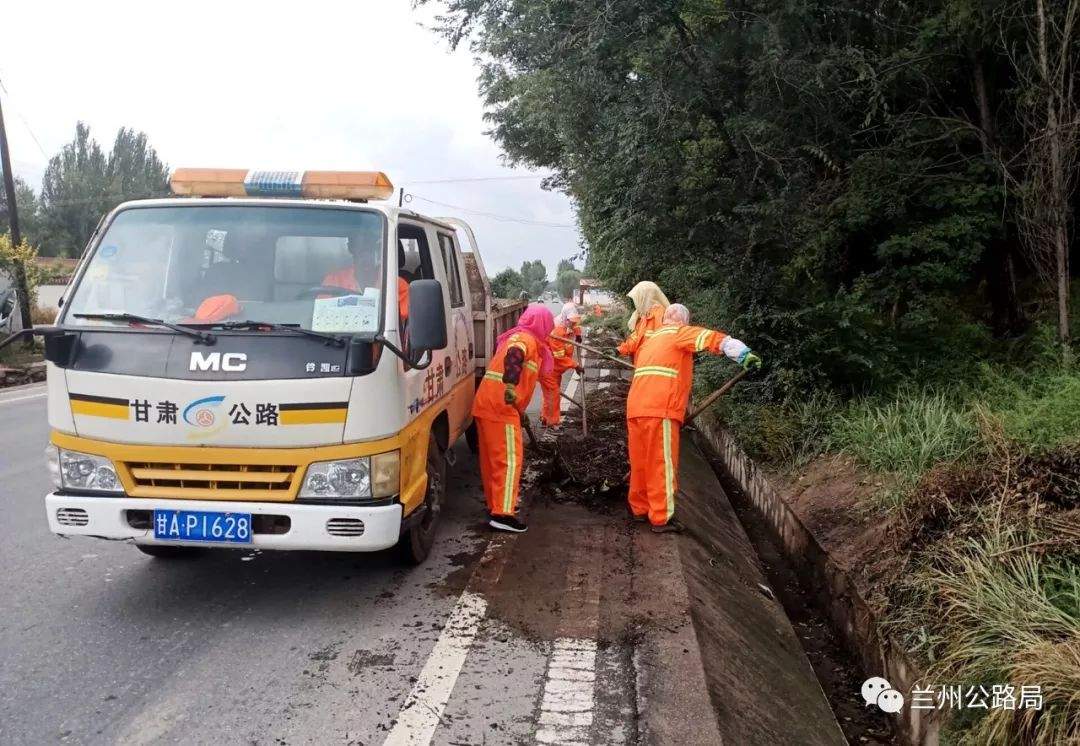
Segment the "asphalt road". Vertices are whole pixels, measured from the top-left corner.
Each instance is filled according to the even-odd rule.
[[[0,740],[5,743],[77,742],[81,743],[177,741],[212,742],[368,742],[390,723],[432,648],[488,535],[474,530],[483,512],[467,451],[462,453],[436,549],[424,567],[406,571],[387,554],[349,556],[303,553],[212,552],[192,561],[163,561],[146,557],[130,545],[91,539],[61,539],[48,532],[41,498],[50,487],[42,456],[48,433],[42,387],[0,391],[0,608]]]
[[[195,559],[163,560],[146,557],[130,545],[86,538],[63,539],[48,532],[41,498],[50,487],[42,453],[48,437],[43,386],[0,390],[0,698],[0,744],[77,743],[516,743],[532,741],[543,717],[556,660],[577,671],[576,655],[588,657],[589,677],[621,682],[596,701],[595,726],[604,742],[618,742],[631,725],[627,700],[633,688],[617,650],[610,654],[557,650],[558,622],[567,557],[553,563],[562,570],[544,581],[551,595],[548,607],[531,611],[528,588],[506,590],[500,603],[504,619],[526,618],[550,629],[544,636],[485,614],[483,606],[510,551],[488,555],[487,574],[475,572],[492,535],[482,527],[483,503],[473,459],[459,442],[442,527],[432,556],[421,568],[405,569],[389,554],[345,555],[235,551],[210,552]],[[527,567],[552,565],[534,556]],[[560,542],[555,527],[546,541]],[[590,678],[587,705],[594,705]]]

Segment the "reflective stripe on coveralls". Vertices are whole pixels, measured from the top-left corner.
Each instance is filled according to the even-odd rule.
[[[560,394],[562,377],[565,372],[576,368],[576,363],[573,356],[574,348],[570,343],[565,341],[568,337],[563,335],[580,335],[581,331],[580,327],[569,329],[557,326],[555,331],[547,338],[554,358],[554,370],[550,373],[541,375],[539,381],[543,397],[541,416],[542,422],[548,426],[561,424],[561,399]]]
[[[628,419],[628,445],[631,467],[631,475],[628,499],[631,512],[637,516],[647,516],[652,525],[662,525],[668,523],[674,513],[674,500],[678,485],[678,467],[680,440],[680,429],[678,423],[669,418],[640,417]]]
[[[481,476],[488,510],[493,515],[514,515],[517,509],[523,449],[520,419],[534,393],[539,367],[539,343],[528,333],[512,334],[495,352],[477,390],[472,412],[477,427]],[[524,358],[519,381],[514,387],[517,397],[515,404],[505,402],[506,385],[504,379],[507,351],[513,348],[522,351]]]
[[[520,425],[476,418],[479,447],[479,463],[487,510],[493,515],[513,515],[517,512],[521,467],[523,460],[523,445]]]

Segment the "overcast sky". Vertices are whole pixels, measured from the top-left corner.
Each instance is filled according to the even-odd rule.
[[[486,136],[476,84],[477,69],[467,49],[451,53],[443,39],[419,24],[429,22],[432,13],[412,11],[409,0],[310,1],[284,4],[224,0],[165,4],[111,0],[83,3],[20,0],[4,4],[5,38],[0,46],[0,82],[15,172],[37,186],[48,159],[73,137],[76,121],[86,121],[97,140],[107,149],[121,125],[142,130],[169,166],[353,170],[381,170],[415,197],[412,207],[427,214],[460,216],[473,223],[489,272],[541,257],[552,278],[557,261],[577,253],[580,238],[569,199],[540,189],[541,174],[502,166],[499,147]],[[420,183],[452,179],[484,179],[492,177],[526,177],[461,183]],[[513,222],[477,212],[547,224],[551,226]]]

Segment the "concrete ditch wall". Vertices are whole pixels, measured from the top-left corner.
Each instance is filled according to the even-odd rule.
[[[868,675],[882,675],[910,701],[910,693],[916,683],[923,679],[920,669],[909,660],[902,649],[881,636],[876,616],[862,597],[852,579],[836,565],[754,461],[750,459],[711,413],[707,413],[696,421],[698,444],[718,457],[746,496],[766,520],[784,551],[798,571],[805,588],[817,589],[817,602],[825,609],[834,628],[841,634],[849,648],[858,655]],[[908,705],[896,718],[896,730],[903,742],[912,746],[938,746],[941,723],[938,710],[913,710]]]

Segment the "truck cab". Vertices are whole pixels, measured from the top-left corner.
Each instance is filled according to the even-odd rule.
[[[57,534],[129,539],[147,554],[166,558],[209,547],[363,552],[397,547],[408,561],[422,562],[432,545],[445,490],[446,452],[469,427],[477,374],[494,334],[508,322],[497,323],[475,238],[469,227],[374,201],[394,194],[389,178],[378,172],[269,172],[180,168],[171,178],[175,198],[122,203],[101,222],[79,264],[54,328],[45,330],[50,441],[48,456],[55,487],[45,498],[49,527]]]

